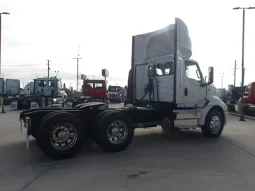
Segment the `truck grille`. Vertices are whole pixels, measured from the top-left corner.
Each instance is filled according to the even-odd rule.
[[[117,99],[117,94],[109,94],[109,99]]]

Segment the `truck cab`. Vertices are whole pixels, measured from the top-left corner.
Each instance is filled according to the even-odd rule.
[[[40,78],[34,79],[34,93],[35,95],[39,95],[45,97],[52,97],[52,98],[60,95],[60,92],[62,88],[60,80],[57,78],[51,77],[53,78]]]
[[[124,100],[124,94],[123,90],[121,86],[109,86],[108,89],[109,100],[110,102],[112,101],[116,101],[120,103]]]
[[[192,53],[191,42],[186,24],[181,20],[176,18],[175,23],[159,30],[148,33],[137,35],[133,37],[132,62],[132,67],[129,74],[128,92],[128,96],[133,105],[137,106],[158,108],[163,106],[176,104],[177,118],[174,123],[175,126],[190,126],[201,126],[205,125],[207,116],[214,112],[219,112],[222,117],[225,125],[227,121],[227,106],[219,97],[219,91],[212,85],[214,81],[214,72],[213,67],[208,67],[208,80],[207,82],[200,68],[199,63],[191,58]]]
[[[98,99],[102,100],[107,101],[109,100],[107,90],[107,84],[106,80],[90,80],[88,79],[83,81],[82,92],[83,90],[83,96],[90,97],[88,98],[94,99]]]
[[[255,82],[251,82],[253,83],[250,83],[247,85],[245,90],[244,93],[243,99],[244,103],[255,104]]]

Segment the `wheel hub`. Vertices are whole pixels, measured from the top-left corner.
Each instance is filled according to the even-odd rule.
[[[214,116],[213,118],[212,116],[212,119],[210,123],[210,128],[213,133],[218,133],[221,127],[221,121],[219,117],[218,116]]]
[[[120,133],[120,129],[118,127],[114,127],[111,132],[112,132],[112,135],[116,136]]]
[[[63,142],[67,140],[69,136],[68,134],[70,134],[64,131],[60,131],[58,134],[58,140],[61,142]]]
[[[128,129],[125,123],[121,121],[115,121],[111,123],[108,128],[107,135],[109,141],[114,144],[119,144],[123,142],[126,138],[128,133]]]
[[[50,140],[53,147],[59,150],[65,150],[73,146],[75,143],[77,139],[77,132],[74,126],[70,124],[62,124],[54,127],[51,133],[51,135]]]

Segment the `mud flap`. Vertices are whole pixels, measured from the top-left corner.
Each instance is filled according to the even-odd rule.
[[[26,146],[28,150],[29,148],[30,139],[29,141],[29,135],[27,133],[26,138]]]

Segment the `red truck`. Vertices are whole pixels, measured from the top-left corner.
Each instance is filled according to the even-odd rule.
[[[122,103],[120,102],[124,101],[124,92],[122,88],[120,87],[122,86],[109,86],[108,89],[109,101],[113,102],[117,102]]]
[[[252,82],[248,84],[245,90],[243,98],[244,103],[246,103],[255,104],[255,82]]]
[[[97,99],[104,102],[109,103],[109,100],[107,88],[107,84],[106,80],[88,80],[88,79],[83,81],[82,91],[83,95],[84,96],[88,97],[92,99]]]

